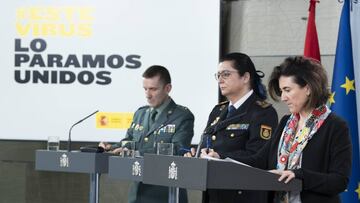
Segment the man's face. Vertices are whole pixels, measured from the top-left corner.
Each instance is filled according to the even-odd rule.
[[[248,84],[249,82],[249,78],[248,74],[243,75],[245,76],[240,76],[238,72],[234,67],[233,69],[233,62],[231,61],[223,61],[223,62],[219,64],[218,70],[218,74],[221,76],[218,79],[218,81],[219,87],[223,96],[230,98],[238,95],[242,93]]]
[[[168,97],[171,90],[171,84],[163,84],[160,80],[160,76],[155,76],[151,78],[144,78],[143,81],[143,86],[145,93],[146,98],[149,105],[150,106],[155,108],[161,105]]]

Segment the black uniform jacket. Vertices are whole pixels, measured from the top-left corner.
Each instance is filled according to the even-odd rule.
[[[271,104],[261,100],[254,92],[236,111],[236,112],[232,117],[226,118],[229,102],[221,103],[215,106],[210,114],[202,144],[202,148],[209,147],[218,153],[222,159],[228,157],[235,159],[239,156],[249,156],[254,154],[262,148],[267,141],[271,138],[272,131],[276,128],[278,121],[277,113]],[[250,202],[254,203],[259,202],[263,202],[265,193],[249,191],[223,190],[208,190],[206,197],[204,197],[204,202],[217,202],[221,203],[232,202]]]
[[[332,112],[326,119],[322,125],[309,141],[303,151],[302,158],[301,168],[294,170],[295,177],[303,180],[303,187],[300,195],[302,203],[312,203],[317,202],[336,203],[340,203],[339,193],[343,192],[346,188],[348,183],[351,169],[352,149],[349,131],[346,123]],[[260,151],[256,155],[249,157],[241,157],[237,160],[268,170],[275,169],[277,164],[277,157],[279,141],[286,122],[290,116],[284,116],[279,125],[270,142]],[[270,193],[268,202],[272,202],[273,193]]]

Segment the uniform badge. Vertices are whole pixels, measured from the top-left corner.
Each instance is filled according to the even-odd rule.
[[[175,133],[176,129],[176,125],[174,124],[169,124],[165,126],[161,129],[159,130],[165,133],[167,133],[171,134]]]
[[[260,134],[260,136],[262,139],[269,140],[271,137],[272,128],[269,126],[265,125],[261,125]]]
[[[219,121],[220,117],[216,117],[215,119],[211,124],[212,127],[214,125]]]
[[[222,111],[226,106],[227,105],[221,105],[219,110]]]
[[[239,124],[231,124],[227,126],[226,130],[247,130],[249,128],[249,124],[243,124],[237,123]]]
[[[139,124],[137,124],[136,123],[135,128],[136,131],[139,130]]]

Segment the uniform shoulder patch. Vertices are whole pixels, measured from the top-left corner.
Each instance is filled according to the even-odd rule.
[[[272,105],[272,104],[264,100],[262,101],[256,101],[256,104],[261,107],[264,108],[266,108]]]
[[[269,126],[265,125],[261,125],[260,130],[260,137],[265,140],[269,140],[271,138],[272,128]]]

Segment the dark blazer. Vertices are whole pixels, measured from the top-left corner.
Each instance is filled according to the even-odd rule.
[[[210,148],[214,149],[220,156],[222,158],[230,157],[231,158],[235,158],[239,156],[248,156],[256,153],[271,137],[272,131],[276,128],[278,121],[277,113],[271,104],[261,100],[254,92],[236,111],[236,112],[232,117],[226,118],[229,102],[221,103],[215,106],[210,114],[206,130],[205,129],[207,135],[203,137],[202,146],[203,148],[210,144]],[[204,197],[204,202],[217,202],[222,203],[245,202],[260,203],[265,201],[266,197],[266,193],[264,192],[228,190],[208,190]]]
[[[346,122],[339,118],[332,112],[311,139],[303,150],[301,168],[294,170],[295,176],[303,181],[303,188],[300,194],[302,203],[324,202],[329,203],[340,203],[339,193],[343,192],[346,188],[348,183],[351,169],[352,149],[349,131]],[[267,143],[265,147],[255,155],[250,157],[239,157],[238,160],[252,165],[261,168],[269,170],[276,168],[277,162],[277,158],[278,146],[281,135],[289,116],[284,116],[272,138],[271,142]],[[272,202],[273,194],[271,191],[268,202]]]
[[[136,147],[140,152],[141,156],[145,153],[156,153],[156,143],[162,142],[167,143],[174,143],[174,154],[180,154],[179,149],[182,147],[189,148],[193,134],[194,117],[190,110],[185,107],[178,105],[172,100],[163,111],[155,122],[152,127],[149,128],[147,124],[148,122],[150,107],[146,106],[140,108],[136,111],[131,125],[124,140],[132,140],[136,142]],[[130,186],[129,197],[129,202],[134,203],[168,203],[168,187],[149,185],[135,182]],[[180,190],[180,202],[187,202],[186,190]]]

